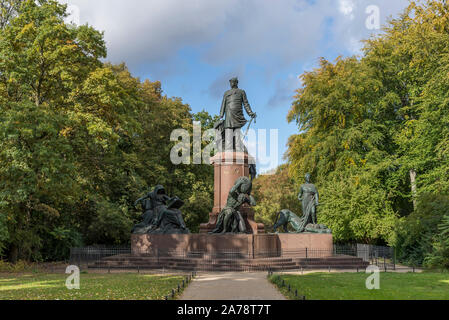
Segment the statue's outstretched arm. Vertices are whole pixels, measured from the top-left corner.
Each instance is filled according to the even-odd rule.
[[[143,197],[138,199],[138,200],[135,201],[134,206],[137,206],[139,203],[148,198],[150,198],[151,194],[151,192],[149,193]]]
[[[316,188],[315,192],[316,190],[315,199],[316,206],[319,206],[319,193],[317,189]]]
[[[249,103],[248,98],[247,100],[247,95],[245,91],[242,92],[243,104],[244,106],[246,111],[250,117],[254,118],[256,117],[256,113],[253,112]]]
[[[145,197],[141,197],[143,198],[139,198],[139,199],[135,201],[134,206],[136,207],[139,203],[145,199]]]
[[[256,200],[255,199],[251,194],[249,197],[249,204],[252,206],[256,206],[257,204]]]

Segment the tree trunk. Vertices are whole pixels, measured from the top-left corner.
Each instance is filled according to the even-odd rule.
[[[414,209],[416,212],[417,206],[417,191],[416,178],[417,174],[415,170],[411,168],[410,173],[410,177],[412,194],[413,204]]]
[[[14,244],[12,244],[10,249],[9,258],[9,262],[13,263],[13,264],[17,263],[18,257],[18,246]]]

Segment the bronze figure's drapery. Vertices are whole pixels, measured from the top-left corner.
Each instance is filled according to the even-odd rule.
[[[218,134],[223,137],[224,146],[226,151],[235,151],[246,152],[246,149],[243,143],[243,139],[241,131],[241,128],[245,126],[248,122],[245,118],[243,108],[245,109],[249,116],[253,119],[257,118],[257,114],[253,112],[247,98],[246,92],[243,90],[238,88],[238,78],[234,78],[230,80],[231,89],[224,94],[223,100],[220,112],[220,119],[225,119],[217,124],[215,128],[220,128],[221,132]]]
[[[163,186],[157,185],[154,190],[142,198],[136,200],[135,207],[140,203],[144,212],[142,216],[143,222],[135,226],[132,231],[133,234],[186,234],[190,233],[186,226],[182,216],[182,213],[179,209],[184,205],[183,201],[176,197],[171,198],[166,194]]]
[[[302,203],[303,216],[300,219],[296,214],[289,210],[283,210],[279,212],[277,221],[274,227],[274,232],[277,232],[278,227],[283,227],[284,232],[288,232],[288,224],[292,227],[295,233],[302,233],[306,232],[315,233],[333,233],[326,226],[318,224],[317,219],[317,208],[319,205],[319,194],[317,189],[314,184],[311,183],[311,175],[308,173],[305,178],[307,182],[301,186],[298,198]]]
[[[247,233],[245,222],[239,210],[239,209],[243,204],[247,203],[252,206],[256,205],[255,199],[251,196],[252,186],[251,180],[247,177],[241,177],[236,182],[229,194],[225,208],[221,212],[218,217],[216,228],[210,233]]]

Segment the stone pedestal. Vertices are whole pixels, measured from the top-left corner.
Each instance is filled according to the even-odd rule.
[[[324,257],[332,255],[333,251],[333,238],[331,234],[285,234],[235,235],[229,234],[221,235],[199,234],[191,234],[187,235],[132,235],[131,241],[132,255],[169,256],[194,256],[199,254],[203,257],[230,254],[234,256],[240,255],[241,257],[252,259],[260,257],[278,257],[282,256],[286,257],[290,256],[301,257]]]
[[[214,167],[214,206],[213,210],[210,214],[210,218],[209,222],[200,226],[200,233],[208,233],[215,229],[219,213],[226,205],[227,199],[230,191],[234,185],[238,178],[245,176],[249,178],[249,163],[255,160],[246,153],[236,152],[221,152],[211,159],[211,163]],[[254,220],[254,212],[252,208],[248,206],[242,206],[241,212],[246,224],[248,231],[253,234],[259,234],[264,233],[264,225],[256,223]]]

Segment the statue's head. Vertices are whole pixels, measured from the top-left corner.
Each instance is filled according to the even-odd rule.
[[[153,201],[161,202],[164,203],[167,197],[164,186],[159,185],[157,186],[156,186],[153,192]]]
[[[311,181],[311,174],[309,173],[308,172],[305,176],[306,183],[310,183]]]
[[[238,88],[239,81],[237,77],[233,78],[230,81],[231,88]]]

